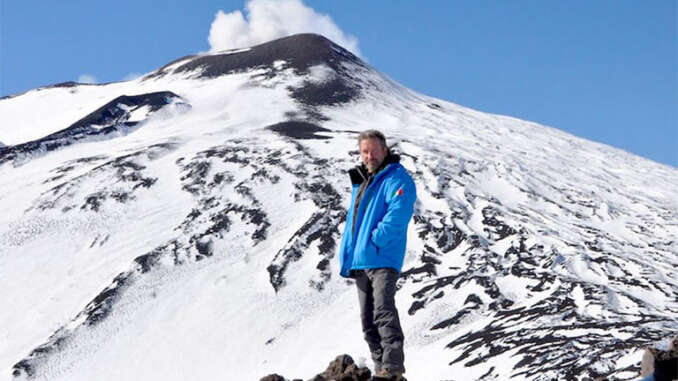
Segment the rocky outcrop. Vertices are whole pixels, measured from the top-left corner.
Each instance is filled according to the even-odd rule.
[[[307,381],[367,381],[371,379],[371,371],[366,367],[361,367],[356,364],[350,355],[344,354],[338,356],[331,362],[329,364],[324,372],[320,373]],[[271,374],[260,379],[260,381],[287,381],[283,376],[276,374]],[[294,379],[291,381],[301,381],[301,379]]]
[[[181,97],[169,91],[163,91],[130,96],[122,95],[107,103],[65,129],[53,133],[39,139],[11,146],[4,146],[0,143],[0,164],[8,162],[14,162],[15,166],[24,163],[32,158],[79,142],[105,140],[127,135],[135,130],[150,116],[159,110],[174,102],[180,104],[182,108],[188,110],[190,106],[182,101]]]

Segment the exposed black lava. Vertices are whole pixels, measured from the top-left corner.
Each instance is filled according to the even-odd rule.
[[[242,50],[202,56],[186,56],[190,59],[187,63],[178,66],[169,72],[167,66],[160,69],[148,78],[159,75],[176,73],[200,71],[199,78],[212,78],[228,74],[247,71],[256,68],[273,68],[275,62],[285,61],[284,68],[292,68],[299,74],[305,74],[311,66],[325,64],[337,71],[343,70],[341,64],[348,61],[363,66],[365,65],[360,59],[345,49],[318,34],[297,34],[268,42]]]
[[[285,136],[297,139],[315,139],[324,140],[332,138],[328,136],[318,135],[315,133],[326,133],[333,132],[330,130],[311,123],[302,121],[286,121],[266,127],[268,129]]]
[[[12,161],[19,163],[32,157],[74,144],[85,139],[106,139],[120,135],[125,135],[132,131],[139,121],[128,121],[132,112],[142,107],[149,107],[149,114],[157,111],[179,97],[174,93],[167,91],[130,96],[123,95],[116,98],[64,129],[36,140],[12,146],[0,147],[0,164]]]

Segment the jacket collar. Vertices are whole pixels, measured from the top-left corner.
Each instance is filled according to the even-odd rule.
[[[357,166],[349,170],[349,175],[351,179],[352,184],[360,184],[364,181],[368,180],[370,176],[374,176],[375,177],[385,170],[389,165],[395,163],[399,163],[400,159],[400,155],[396,154],[389,153],[385,158],[379,168],[372,174],[370,174],[364,164]]]

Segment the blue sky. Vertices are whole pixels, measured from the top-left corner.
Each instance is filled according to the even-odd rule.
[[[319,14],[327,14],[344,34],[356,37],[361,54],[372,66],[414,90],[482,111],[507,115],[555,127],[581,137],[611,145],[678,168],[678,2],[671,0],[643,2],[627,0],[607,1],[403,1],[351,1],[305,0],[304,4]],[[126,1],[104,2],[67,0],[62,2],[0,0],[0,96],[18,93],[40,86],[91,76],[97,82],[117,81],[134,74],[149,72],[178,57],[211,49],[207,39],[217,11],[245,11],[245,1]]]

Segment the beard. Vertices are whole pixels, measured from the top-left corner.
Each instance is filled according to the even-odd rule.
[[[376,160],[371,160],[373,161],[366,162],[365,165],[368,171],[368,172],[372,173],[374,172],[378,169],[381,164],[381,162]]]

